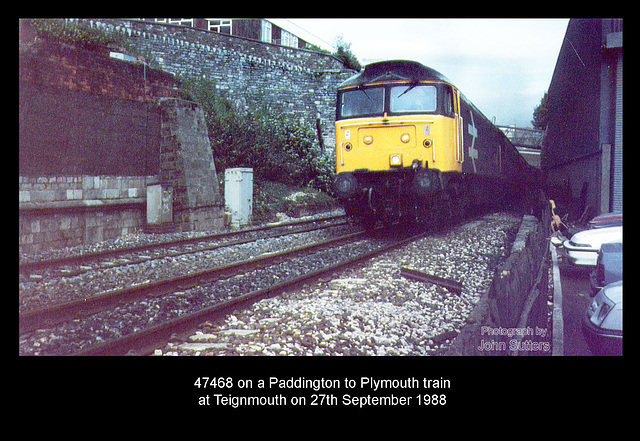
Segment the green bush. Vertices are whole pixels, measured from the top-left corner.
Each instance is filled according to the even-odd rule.
[[[217,89],[214,82],[208,79],[195,79],[191,77],[181,77],[181,89],[184,95],[199,104],[204,112],[217,171],[235,167],[250,167],[254,169],[254,178],[298,186],[308,186],[329,192],[335,161],[334,154],[322,150],[316,141],[315,130],[308,124],[289,115],[276,114],[258,97],[249,101],[254,102],[246,113],[237,109],[223,91]]]
[[[117,32],[111,32],[89,26],[86,22],[75,23],[67,21],[63,19],[31,19],[30,23],[40,37],[78,46],[87,48],[106,47],[110,44],[125,45],[126,41],[124,35]]]
[[[335,47],[336,45],[336,51],[333,55],[345,65],[345,67],[358,71],[362,70],[362,66],[355,55],[351,50],[351,44],[344,41],[342,35],[341,35],[336,38]]]
[[[39,37],[46,39],[63,43],[90,50],[94,50],[102,48],[109,48],[123,50],[129,55],[138,56],[148,65],[153,68],[159,69],[160,65],[148,50],[141,50],[132,45],[128,39],[124,31],[110,30],[91,26],[88,22],[84,21],[74,22],[63,19],[30,19],[29,22]]]

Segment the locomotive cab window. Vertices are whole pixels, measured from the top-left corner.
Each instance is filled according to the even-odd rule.
[[[372,87],[368,88],[360,88],[343,92],[340,98],[340,117],[347,118],[370,115],[380,115],[384,113],[385,89],[382,87]]]
[[[437,90],[435,86],[431,85],[413,85],[404,85],[391,87],[390,99],[390,111],[393,113],[410,113],[435,112],[437,107]]]
[[[451,88],[452,87],[447,86],[445,87],[444,88],[444,101],[443,99],[444,107],[444,114],[448,116],[453,116],[454,114],[454,101],[453,92]]]

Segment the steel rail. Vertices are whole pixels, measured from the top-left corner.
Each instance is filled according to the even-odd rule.
[[[335,243],[356,238],[365,235],[369,231],[361,231],[334,238],[277,252],[263,254],[257,257],[250,259],[174,277],[146,283],[142,283],[119,289],[108,291],[89,297],[58,304],[19,314],[19,335],[42,328],[50,327],[79,316],[89,316],[104,309],[117,302],[128,302],[149,295],[157,296],[173,291],[178,285],[182,289],[191,287],[203,280],[219,279],[232,276],[240,271],[258,267],[271,261],[290,257],[303,252],[320,248]]]
[[[290,235],[310,232],[322,229],[326,229],[343,225],[347,222],[343,222],[327,225],[323,225],[307,227],[297,230],[272,233],[262,237],[257,238],[239,239],[207,246],[199,248],[194,250],[170,252],[163,256],[141,259],[137,261],[129,261],[122,263],[114,263],[100,269],[111,269],[123,266],[133,265],[144,262],[163,259],[169,257],[174,257],[192,254],[245,244],[257,241],[263,239],[272,239]],[[171,242],[166,245],[162,244],[149,247],[159,249],[182,245],[177,242]],[[76,276],[92,270],[93,268],[77,270],[69,274],[65,274],[65,277]],[[117,251],[113,254],[120,254]],[[127,253],[124,250],[122,254]],[[137,252],[142,250],[134,250]]]
[[[155,326],[132,333],[119,339],[94,345],[73,354],[78,356],[133,355],[144,355],[163,345],[175,334],[183,334],[192,330],[205,321],[213,321],[219,319],[232,310],[246,307],[259,300],[278,295],[284,291],[301,286],[306,283],[316,280],[326,273],[342,270],[419,239],[425,236],[428,232],[422,232],[412,236],[378,248],[355,257],[264,288],[243,295],[225,302],[206,308],[194,313],[185,315]]]
[[[443,287],[457,295],[460,296],[463,288],[462,283],[452,280],[443,278],[433,275],[428,274],[414,270],[408,268],[402,267],[400,271],[400,275],[407,278],[417,281],[428,283],[432,283]]]
[[[210,234],[202,236],[157,243],[133,246],[116,249],[104,250],[84,254],[47,259],[30,262],[19,262],[19,273],[27,273],[51,266],[66,264],[80,263],[89,260],[104,258],[116,255],[146,251],[155,248],[167,248],[173,246],[179,246],[191,243],[203,242],[209,240],[214,240],[259,231],[291,226],[315,222],[320,222],[345,217],[345,215],[334,215],[321,218],[300,220],[278,224],[269,224],[261,226],[253,227],[241,230]]]

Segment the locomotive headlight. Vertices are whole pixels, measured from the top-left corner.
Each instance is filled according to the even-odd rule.
[[[373,141],[373,137],[369,135],[368,135],[363,138],[363,142],[367,145],[373,144],[372,143]]]
[[[401,135],[401,138],[400,138],[403,143],[408,143],[410,140],[410,135],[406,133]]]
[[[389,161],[391,166],[401,166],[402,164],[402,155],[400,154],[391,154],[390,157]]]

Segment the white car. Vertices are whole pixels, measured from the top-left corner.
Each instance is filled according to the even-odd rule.
[[[591,304],[587,308],[582,321],[582,328],[585,339],[591,351],[595,355],[622,355],[623,337],[623,307],[622,280],[606,286],[600,290]]]
[[[568,240],[564,241],[563,246],[563,255],[568,263],[579,266],[596,266],[597,262],[598,254],[603,243],[616,242],[622,242],[622,226],[616,226],[614,227],[598,228],[581,231],[575,234]]]

